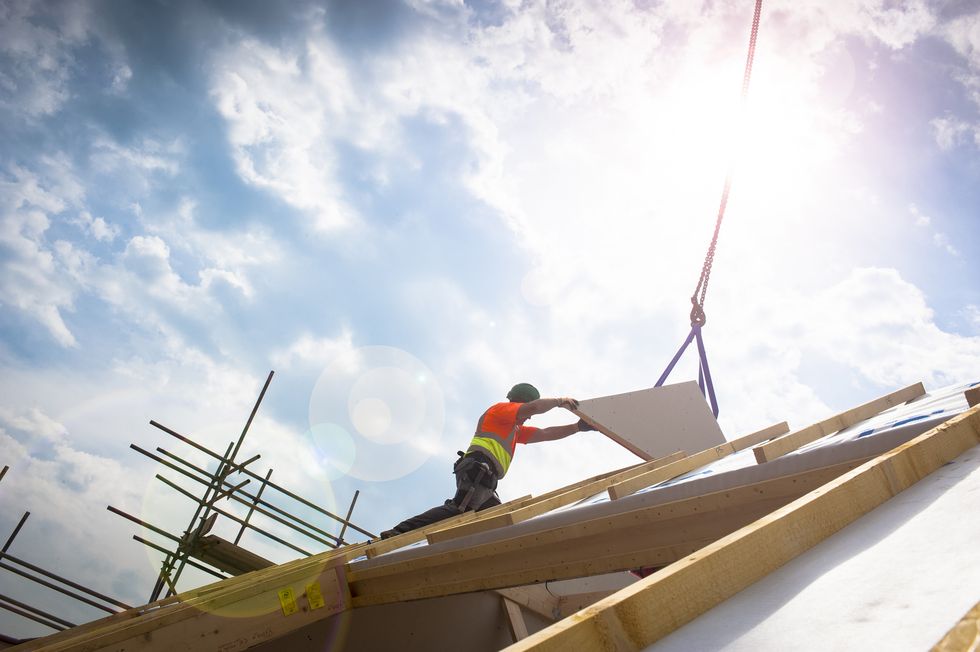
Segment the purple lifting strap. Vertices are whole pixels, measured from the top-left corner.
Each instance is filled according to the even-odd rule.
[[[692,340],[696,339],[700,358],[698,383],[704,395],[707,387],[706,396],[710,403],[713,414],[717,418],[719,411],[701,332],[701,324],[694,324],[687,337],[654,386],[661,387]]]

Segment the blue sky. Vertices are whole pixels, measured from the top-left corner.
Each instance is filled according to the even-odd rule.
[[[651,386],[687,333],[689,302],[710,235],[730,152],[738,152],[735,182],[708,292],[705,336],[727,437],[786,420],[795,428],[920,379],[929,388],[978,379],[980,348],[980,11],[975,2],[765,2],[749,103],[740,114],[738,99],[753,2],[385,2],[0,2],[0,463],[12,467],[0,488],[0,530],[5,538],[25,509],[33,514],[11,551],[133,603],[146,599],[158,562],[129,537],[137,528],[104,510],[110,503],[178,531],[192,511],[128,445],[177,447],[147,423],[153,418],[220,450],[236,438],[270,368],[277,373],[242,453],[260,452],[280,483],[338,512],[361,490],[355,521],[374,532],[445,499],[451,487],[450,464],[482,411],[517,381],[533,381],[546,395],[599,396]],[[544,491],[633,460],[595,433],[522,450],[500,490],[504,499]],[[1,631],[22,636],[39,630],[0,614]],[[280,561],[289,556],[246,537],[245,545]],[[692,353],[670,380],[695,378]],[[566,421],[554,413],[538,425]]]

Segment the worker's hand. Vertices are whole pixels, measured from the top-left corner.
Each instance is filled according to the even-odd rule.
[[[578,409],[578,402],[575,398],[564,397],[562,398],[558,398],[558,403],[557,407],[560,407],[569,410]]]
[[[578,431],[594,431],[598,429],[593,425],[581,418],[576,424]]]

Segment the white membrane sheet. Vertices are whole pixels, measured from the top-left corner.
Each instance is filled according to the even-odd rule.
[[[797,558],[650,647],[654,652],[702,650],[753,651],[760,650],[926,650],[936,643],[980,598],[980,445],[963,454]]]

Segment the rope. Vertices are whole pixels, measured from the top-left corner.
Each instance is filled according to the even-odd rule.
[[[700,276],[696,287],[691,297],[692,308],[690,316],[692,326],[705,324],[706,318],[703,308],[721,224],[725,213],[732,183],[734,165],[730,165],[725,180],[712,239],[708,248]],[[755,51],[761,12],[762,0],[756,0],[748,51],[741,92],[741,100],[744,105],[747,97]]]

